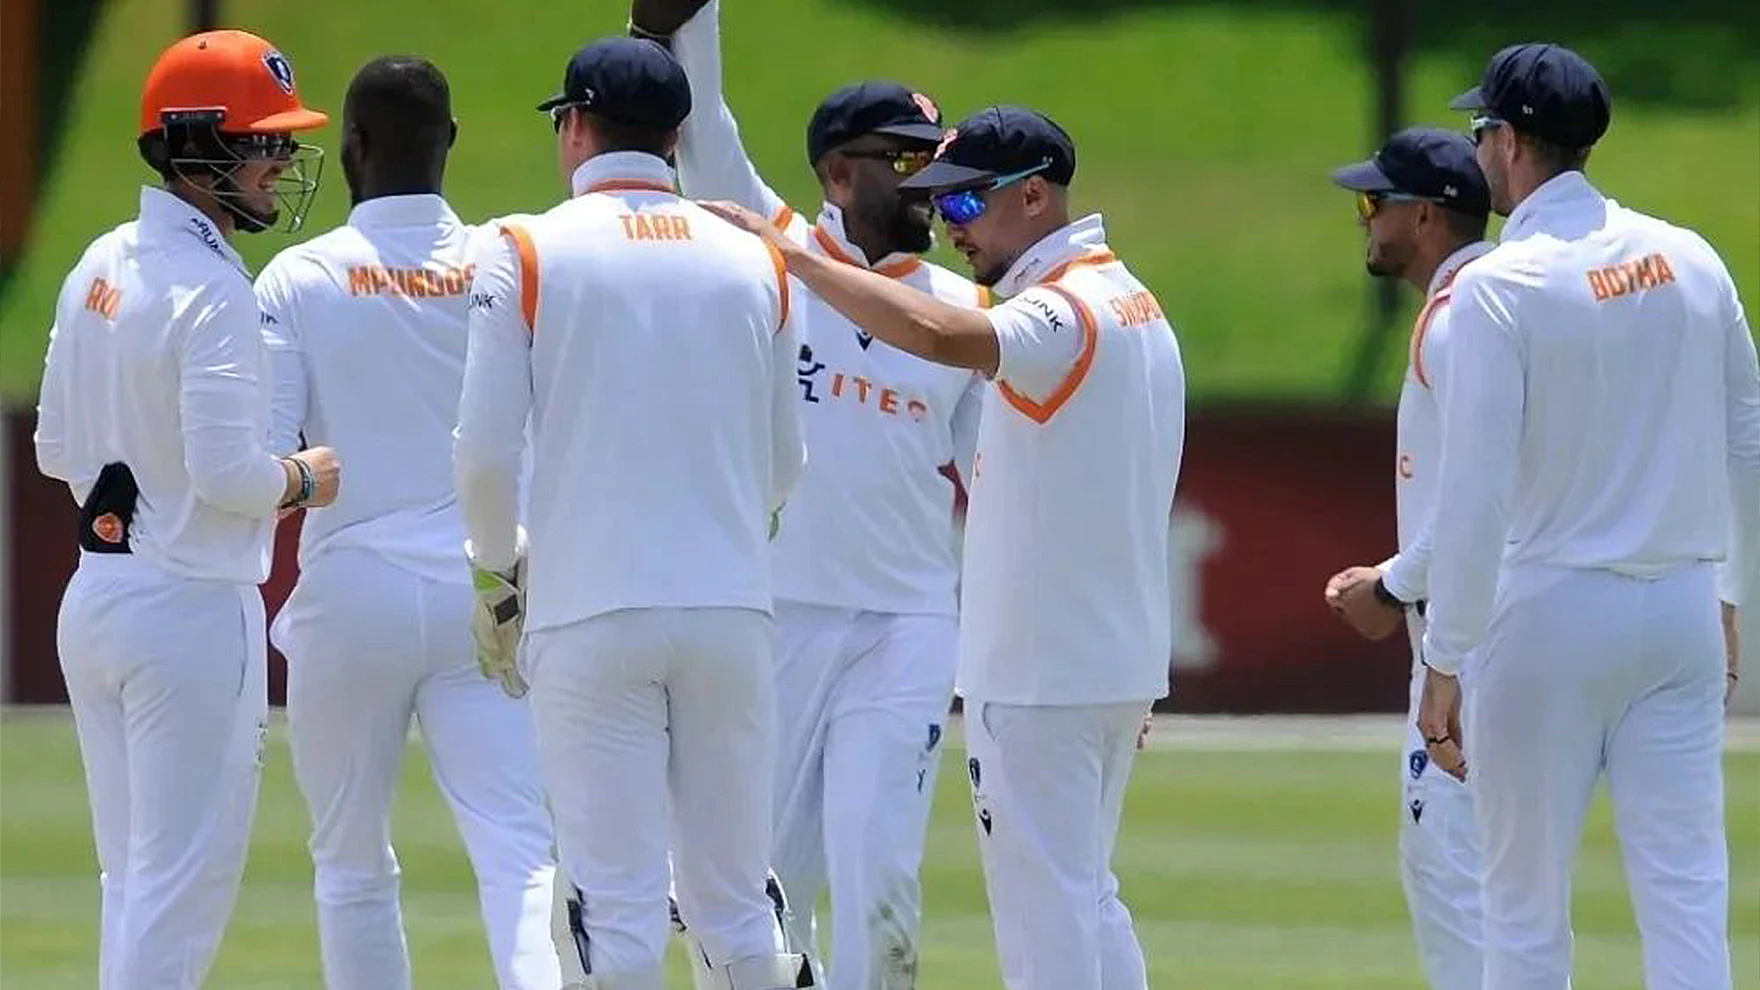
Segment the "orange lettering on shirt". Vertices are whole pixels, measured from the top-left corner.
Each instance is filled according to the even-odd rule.
[[[1603,301],[1609,297],[1609,292],[1604,274],[1597,270],[1590,270],[1587,275],[1593,297],[1597,301]]]
[[[857,376],[852,379],[857,388],[858,396],[858,402],[865,404],[867,400],[869,391],[872,387],[873,383],[864,377]]]
[[[879,401],[879,411],[885,414],[896,415],[898,406],[898,394],[895,390],[889,388],[881,390]]]
[[[459,296],[466,294],[474,271],[474,265],[461,268],[450,266],[434,268],[407,268],[397,269],[374,265],[348,267],[348,285],[350,294],[357,296],[385,294],[400,295],[412,298]]]
[[[1403,453],[1398,456],[1396,472],[1400,478],[1408,480],[1415,476],[1415,462],[1412,455]]]
[[[1111,298],[1108,303],[1117,321],[1125,328],[1149,323],[1162,318],[1162,311],[1152,294],[1147,291],[1137,292]]]
[[[96,276],[90,286],[84,302],[84,308],[98,314],[108,320],[115,320],[120,305],[121,289],[113,286],[104,278]]]
[[[928,412],[928,405],[919,399],[911,399],[906,404],[907,411],[912,420],[916,422],[922,422],[925,418]]]
[[[839,372],[834,374],[831,389],[831,395],[834,397],[841,397],[843,390],[844,374]]]
[[[1676,278],[1665,256],[1659,251],[1643,257],[1585,272],[1593,298],[1600,302],[1675,282]]]

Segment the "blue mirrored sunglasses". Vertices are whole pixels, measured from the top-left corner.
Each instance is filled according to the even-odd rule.
[[[1050,167],[1051,162],[1047,161],[1036,166],[1019,172],[998,176],[985,185],[936,195],[931,198],[936,211],[946,223],[954,225],[967,225],[981,217],[988,210],[985,194],[1025,179]]]

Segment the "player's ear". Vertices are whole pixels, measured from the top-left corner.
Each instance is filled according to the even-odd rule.
[[[1029,177],[1021,183],[1021,192],[1024,214],[1028,219],[1036,219],[1049,208],[1051,200],[1049,184],[1039,175]]]
[[[823,161],[823,183],[827,189],[848,189],[854,182],[854,165],[851,159],[836,151],[828,152]]]
[[[449,150],[455,145],[458,132],[458,123],[455,117],[450,121],[449,128],[449,135],[447,145]]]

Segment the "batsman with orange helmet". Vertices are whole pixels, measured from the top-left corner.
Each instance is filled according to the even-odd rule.
[[[100,990],[189,990],[204,982],[236,898],[256,797],[267,704],[264,611],[257,585],[267,579],[275,518],[281,509],[329,504],[337,495],[340,468],[332,450],[318,447],[278,459],[268,448],[271,395],[251,280],[229,237],[284,223],[297,228],[316,186],[317,150],[298,145],[293,134],[325,125],[327,117],[302,105],[289,61],[266,40],[239,30],[185,37],[162,54],[145,83],[138,144],[164,185],[142,189],[139,216],[95,240],[66,279],[59,296],[40,397],[36,450],[40,471],[67,484],[81,507],[79,564],[61,603],[57,641],[85,767],[101,876]]]

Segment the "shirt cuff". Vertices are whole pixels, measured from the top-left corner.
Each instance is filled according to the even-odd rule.
[[[1742,579],[1743,575],[1739,573],[1740,567],[1731,560],[1715,565],[1717,591],[1720,602],[1740,608],[1743,598]]]
[[[1435,649],[1432,642],[1431,634],[1427,631],[1421,643],[1421,660],[1425,666],[1447,676],[1458,677],[1464,664],[1464,657],[1452,655],[1447,652]]]
[[[1406,604],[1414,604],[1423,598],[1422,590],[1415,587],[1409,571],[1408,558],[1402,554],[1397,554],[1380,566],[1384,586],[1392,594]]]

